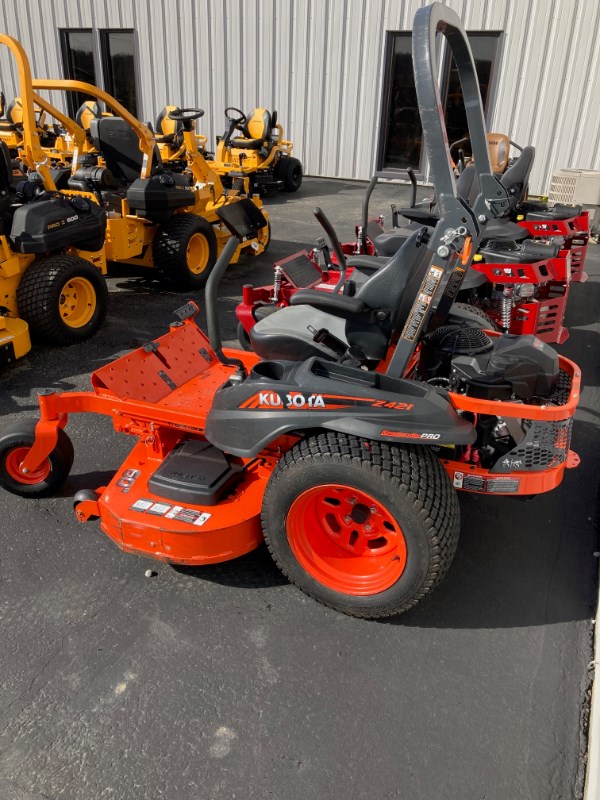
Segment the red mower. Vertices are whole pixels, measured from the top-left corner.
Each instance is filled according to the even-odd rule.
[[[353,296],[309,290],[295,293],[289,306],[263,319],[251,331],[258,354],[223,350],[217,320],[217,287],[239,242],[250,240],[265,223],[262,212],[247,199],[219,209],[219,217],[232,233],[205,286],[209,338],[195,325],[196,304],[186,304],[168,333],[92,373],[90,392],[41,391],[39,420],[17,425],[0,436],[0,485],[15,494],[32,497],[53,494],[67,480],[74,452],[65,430],[71,413],[92,412],[111,416],[116,431],[134,436],[137,442],[108,485],[78,493],[73,500],[78,520],[100,519],[101,528],[121,549],[171,563],[198,565],[228,560],[254,549],[264,539],[279,568],[297,587],[326,605],[359,617],[382,617],[412,608],[438,584],[452,562],[460,527],[456,489],[487,494],[529,495],[554,489],[578,459],[569,447],[573,417],[579,398],[580,374],[577,366],[535,337],[515,337],[448,323],[448,314],[488,223],[485,209],[501,212],[509,202],[505,189],[492,175],[485,144],[483,115],[472,54],[458,16],[438,3],[416,11],[413,33],[417,93],[438,194],[444,197],[441,220],[433,231],[417,230],[390,261]],[[468,101],[467,110],[482,191],[471,209],[455,193],[440,110],[435,32],[447,36]]]
[[[508,163],[508,153],[513,143],[500,134],[487,134],[487,141],[493,170],[507,190],[510,200],[505,216],[490,223],[458,297],[459,307],[470,306],[485,319],[490,327],[515,334],[532,334],[549,343],[565,343],[569,333],[563,324],[571,280],[586,280],[583,266],[588,238],[588,214],[579,207],[555,206],[550,210],[543,204],[522,200],[533,161],[534,148],[520,149],[520,157]],[[342,291],[352,294],[374,270],[385,264],[413,232],[423,225],[434,227],[439,220],[434,201],[416,205],[416,181],[413,171],[408,169],[413,188],[411,207],[399,210],[392,204],[393,231],[383,232],[382,218],[369,218],[369,200],[377,181],[375,176],[368,185],[363,202],[361,224],[356,226],[356,241],[341,244],[342,258],[337,247],[331,259],[326,247],[320,246],[324,256],[317,258],[317,248],[310,253],[302,251],[275,265],[273,286],[255,288],[250,285],[245,286],[243,300],[237,309],[239,342],[246,349],[250,346],[249,333],[253,325],[276,308],[288,305],[294,292],[302,288],[317,288],[323,291]],[[479,187],[474,163],[470,163],[463,169],[457,182],[457,193],[469,203],[474,201]],[[407,227],[398,227],[400,213],[412,221]],[[338,269],[344,257],[346,269]]]

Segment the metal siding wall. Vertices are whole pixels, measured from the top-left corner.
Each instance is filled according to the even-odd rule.
[[[386,31],[410,30],[415,11],[426,0],[54,0],[51,4],[44,0],[0,0],[0,29],[19,38],[30,55],[34,75],[54,77],[63,75],[58,28],[133,28],[137,34],[140,115],[151,121],[166,102],[204,107],[206,113],[199,126],[212,143],[225,126],[223,109],[230,104],[246,111],[258,104],[277,109],[287,137],[292,140],[308,174],[367,179],[374,169],[380,126]],[[490,117],[490,128],[507,132],[516,141],[537,146],[537,155],[531,182],[533,192],[547,191],[552,170],[566,166],[600,169],[600,3],[583,0],[448,0],[448,4],[461,16],[467,30],[503,30]],[[10,55],[0,48],[1,85],[9,100],[14,94],[15,77]],[[56,93],[51,100],[64,108]]]

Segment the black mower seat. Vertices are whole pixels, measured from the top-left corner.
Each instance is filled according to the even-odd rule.
[[[243,137],[235,137],[230,140],[231,145],[236,148],[259,150],[270,136],[273,125],[273,121],[272,116],[268,110],[263,108],[256,108],[247,114],[245,125],[243,127]]]
[[[76,123],[88,133],[90,130],[90,124],[92,119],[100,118],[102,115],[99,104],[93,100],[85,100],[78,110],[75,119]]]
[[[579,216],[584,208],[580,205],[572,206],[557,204],[551,208],[546,207],[545,209],[534,210],[526,213],[526,219],[529,221],[554,220],[563,220]]]
[[[356,256],[351,256],[346,259],[347,265],[355,268],[351,278],[357,288],[361,286],[375,270],[379,269],[389,262],[389,257],[385,256],[375,256],[360,255]],[[462,289],[470,289],[483,284],[487,280],[484,274],[470,266],[461,286]]]
[[[506,219],[494,219],[487,224],[483,242],[501,239],[519,242],[530,237],[530,233],[524,228]],[[391,257],[404,243],[413,232],[422,226],[410,224],[390,232],[382,234],[375,239],[374,244],[377,251],[381,256]]]
[[[128,185],[140,177],[143,161],[143,154],[140,149],[138,137],[126,121],[119,117],[104,117],[90,119],[90,135],[94,145],[104,158],[107,167],[110,171],[115,180]],[[153,163],[160,163],[160,159],[155,148],[153,156]]]
[[[169,118],[169,114],[174,111],[180,114],[180,107],[173,105],[167,105],[161,110],[156,119],[155,124],[155,131],[159,134],[156,138],[157,143],[167,143],[171,144],[181,133],[183,129],[183,122]]]
[[[379,269],[387,263],[390,258],[383,256],[355,255],[357,256],[347,256],[346,261],[347,265],[363,271],[371,272],[375,270]]]
[[[422,240],[422,229],[418,229],[385,265],[370,276],[358,289],[354,297],[349,297],[306,289],[298,292],[292,297],[292,304],[258,321],[250,331],[252,350],[263,359],[301,360],[314,356],[337,360],[352,345],[370,361],[379,361],[385,356],[391,337],[403,324],[431,259],[431,253]],[[368,319],[369,313],[376,311],[381,312],[383,319]],[[319,331],[327,333],[318,337],[321,341],[314,340]]]

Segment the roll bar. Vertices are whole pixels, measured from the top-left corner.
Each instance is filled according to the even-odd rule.
[[[6,34],[0,34],[0,44],[4,44],[13,54],[17,67],[19,86],[19,92],[22,101],[23,123],[23,146],[26,163],[33,169],[37,169],[42,179],[44,187],[47,191],[56,191],[56,186],[46,163],[47,157],[41,145],[34,114],[34,103],[38,101],[33,93],[31,71],[28,58],[21,44],[14,38]]]
[[[435,250],[440,245],[445,228],[465,226],[473,239],[479,235],[479,217],[499,217],[509,201],[506,192],[493,175],[487,143],[483,109],[476,70],[471,50],[461,20],[453,10],[437,2],[417,10],[414,20],[412,38],[412,51],[416,90],[426,149],[442,219],[431,240],[430,247]],[[444,35],[456,64],[463,95],[472,150],[481,193],[471,208],[457,196],[455,180],[451,165],[448,140],[437,79],[439,72],[436,38],[438,33]]]
[[[110,109],[127,122],[139,139],[140,147],[144,157],[140,177],[145,178],[150,177],[153,153],[155,145],[154,135],[146,125],[135,117],[121,104],[112,96],[100,88],[85,82],[67,79],[34,79],[32,83],[33,89],[63,91],[71,91],[83,93],[102,101]]]
[[[445,5],[435,3],[417,10],[413,23],[412,52],[416,91],[425,145],[440,211],[440,218],[426,246],[435,254],[415,296],[386,373],[400,378],[404,374],[423,332],[434,329],[444,323],[483,235],[486,225],[490,218],[500,216],[508,206],[508,194],[498,179],[493,175],[487,142],[480,91],[474,62],[465,30],[458,15]],[[457,193],[438,84],[439,67],[436,46],[437,33],[444,35],[456,63],[464,100],[473,154],[481,192],[471,208]]]

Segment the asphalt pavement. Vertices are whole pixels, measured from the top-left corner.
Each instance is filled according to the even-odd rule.
[[[361,800],[568,800],[581,797],[584,772],[593,615],[597,587],[600,366],[599,362],[600,246],[588,248],[588,283],[572,285],[567,320],[571,336],[559,350],[582,365],[584,386],[571,445],[583,459],[557,490],[529,501],[461,495],[462,527],[458,553],[447,577],[432,596],[406,615],[383,622],[355,620],[320,606],[286,583],[263,548],[235,562],[183,570],[122,553],[99,531],[98,523],[78,524],[70,501],[76,490],[103,485],[133,444],[128,437],[114,433],[109,419],[86,415],[73,416],[68,425],[76,455],[72,474],[60,497],[29,502],[0,491],[0,800],[227,800],[231,798]],[[105,327],[92,341],[66,349],[38,348],[0,378],[0,427],[36,413],[35,388],[87,389],[92,370],[165,331],[186,296],[162,291],[152,274],[117,268],[109,279],[111,306]],[[321,233],[311,211],[318,204],[330,215],[342,238],[352,237],[365,184],[307,178],[299,193],[268,200],[274,239],[267,255],[243,259],[226,273],[219,295],[224,339],[235,337],[234,309],[244,283],[269,283],[273,261],[315,241]],[[373,196],[371,209],[389,214],[389,201],[405,202],[408,190],[385,184]]]

